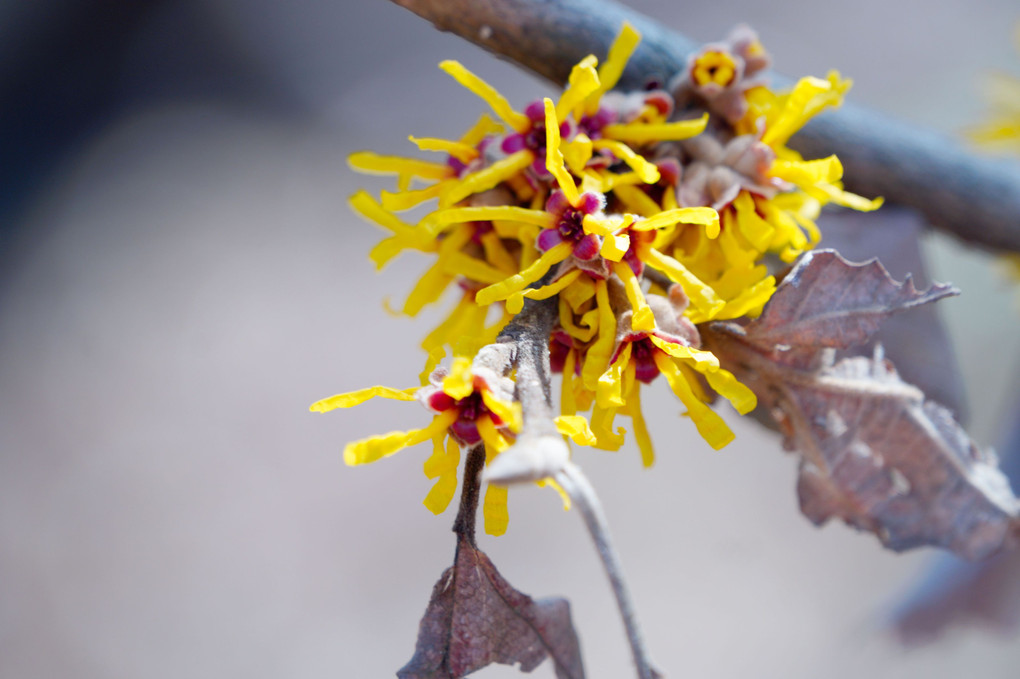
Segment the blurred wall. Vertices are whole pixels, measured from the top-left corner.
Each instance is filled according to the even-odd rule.
[[[427,451],[411,450],[366,468],[344,469],[338,453],[345,441],[423,422],[422,412],[407,404],[381,403],[323,416],[306,412],[315,398],[372,384],[412,386],[422,361],[413,348],[437,312],[417,321],[389,317],[380,301],[401,298],[427,264],[408,255],[377,275],[364,255],[380,234],[348,213],[345,196],[383,183],[350,173],[344,159],[353,150],[408,151],[406,135],[455,136],[481,106],[434,67],[443,58],[461,59],[520,104],[551,89],[388,3],[250,0],[45,2],[0,4],[0,135],[4,152],[0,242],[0,677],[388,677],[409,658],[430,587],[452,558],[451,512],[436,519],[420,505],[429,485],[419,469]],[[660,458],[653,471],[642,471],[636,451],[576,453],[604,497],[654,658],[668,676],[805,678],[1015,676],[1020,654],[1015,640],[966,631],[906,655],[884,633],[887,604],[918,577],[929,554],[892,555],[841,525],[814,529],[795,508],[793,459],[752,423],[736,422],[738,441],[719,454],[706,449],[660,384],[644,402]],[[821,74],[833,66],[855,79],[853,100],[951,133],[980,116],[979,75],[995,67],[1020,72],[1010,39],[1018,16],[1015,1],[817,3],[676,3],[646,0],[632,4],[700,40],[718,39],[740,20],[754,24],[784,74]],[[599,565],[575,513],[563,513],[555,493],[526,487],[511,492],[511,530],[481,544],[512,583],[532,594],[570,597],[591,677],[629,676],[629,655]],[[992,443],[1017,359],[1016,292],[993,272],[987,257],[932,238],[933,278],[960,283],[966,297],[940,305],[960,352],[978,441]],[[512,671],[494,667],[481,676],[509,677]]]

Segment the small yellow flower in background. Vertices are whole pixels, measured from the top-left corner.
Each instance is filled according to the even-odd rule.
[[[1020,77],[1004,73],[997,73],[986,76],[985,86],[986,97],[990,110],[987,120],[966,130],[966,135],[970,140],[988,150],[1020,155]],[[998,256],[1001,271],[1015,282],[1020,280],[1020,255],[1012,253]],[[1014,41],[1020,54],[1020,23],[1015,28]]]
[[[1020,154],[1020,77],[998,72],[987,77],[986,88],[986,96],[991,110],[988,119],[983,123],[973,127],[967,131],[968,138],[987,148],[1007,151]],[[1020,25],[1016,26],[1014,37],[1018,52],[1020,52]]]

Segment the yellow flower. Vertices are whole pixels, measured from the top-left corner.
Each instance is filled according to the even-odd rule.
[[[1002,74],[989,77],[989,92],[991,96],[991,115],[987,121],[968,130],[968,136],[977,143],[990,148],[995,147],[1020,153],[1020,79]]]
[[[444,512],[455,494],[461,446],[484,445],[487,462],[506,449],[521,426],[520,404],[513,401],[513,382],[483,368],[473,369],[468,358],[457,358],[449,371],[438,369],[432,373],[429,386],[400,390],[379,386],[333,396],[316,402],[309,409],[314,412],[327,412],[334,409],[353,407],[375,397],[406,401],[417,400],[435,414],[431,423],[425,427],[406,431],[395,431],[348,443],[343,452],[345,464],[353,466],[370,463],[406,448],[431,440],[434,452],[424,463],[426,477],[437,480],[423,502],[435,515]],[[503,535],[508,523],[506,488],[489,485],[483,503],[483,513],[486,532],[493,535]]]
[[[975,142],[989,148],[998,148],[1020,154],[1020,79],[1006,74],[995,74],[987,78],[986,91],[991,110],[987,121],[968,130],[968,136]],[[1020,23],[1015,29],[1015,40],[1017,48],[1020,49]]]
[[[412,316],[455,286],[462,291],[448,315],[421,343],[428,356],[422,383],[451,348],[455,355],[471,355],[496,338],[501,328],[530,300],[555,299],[560,320],[552,342],[556,367],[563,371],[560,430],[579,444],[615,449],[621,446],[623,430],[612,430],[616,414],[629,415],[646,465],[654,456],[641,412],[639,384],[663,374],[706,440],[717,449],[733,438],[728,426],[707,405],[712,390],[730,400],[742,414],[754,406],[754,396],[701,349],[696,323],[758,315],[777,285],[764,260],[769,254],[789,263],[821,238],[814,219],[828,203],[869,211],[882,204],[843,191],[841,163],[834,157],[807,161],[786,146],[791,136],[820,111],[839,105],[850,83],[833,72],[825,79],[803,78],[788,93],[769,90],[762,77],[770,60],[752,30],[739,26],[725,42],[710,45],[692,56],[671,95],[664,92],[611,93],[641,36],[625,24],[602,64],[591,54],[576,65],[560,98],[536,101],[518,111],[493,87],[454,60],[439,66],[488,105],[494,118],[484,116],[458,140],[410,137],[420,150],[446,154],[442,163],[362,153],[350,159],[359,170],[397,175],[397,191],[375,199],[361,191],[350,200],[356,211],[389,233],[370,253],[379,268],[407,249],[434,258],[402,306]],[[356,450],[375,451],[427,436],[422,429],[354,443]],[[510,439],[513,429],[503,431],[504,439],[486,439],[487,424],[471,430],[494,452]],[[436,206],[414,223],[395,214],[433,200]],[[694,119],[671,120],[676,110],[706,113]],[[431,457],[433,472],[448,453]],[[591,409],[590,424],[578,413]]]

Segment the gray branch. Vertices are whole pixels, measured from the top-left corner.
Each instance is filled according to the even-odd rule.
[[[791,140],[791,146],[811,158],[836,154],[844,164],[846,189],[868,197],[883,195],[887,201],[917,209],[929,223],[977,246],[1008,251],[1020,251],[1020,162],[983,158],[968,152],[949,137],[858,108],[849,106],[817,117]],[[644,36],[618,85],[622,88],[642,88],[650,83],[665,84],[685,63],[698,44],[643,15],[608,0],[392,0],[435,24],[562,86],[574,64],[588,54],[605,55],[623,20],[632,23]]]

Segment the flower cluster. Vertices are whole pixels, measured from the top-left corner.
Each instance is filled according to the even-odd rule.
[[[428,357],[417,398],[437,414],[431,426],[412,432],[396,432],[349,445],[344,455],[349,465],[371,461],[405,446],[432,438],[436,451],[426,464],[426,473],[440,478],[425,504],[434,511],[445,508],[456,485],[457,452],[442,439],[470,446],[482,440],[490,456],[499,453],[519,430],[508,377],[471,374],[470,356],[495,339],[508,321],[530,300],[552,300],[559,320],[549,341],[552,368],[562,374],[560,430],[577,442],[612,450],[620,448],[626,430],[614,426],[617,415],[628,416],[646,467],[655,457],[640,405],[641,386],[662,375],[705,440],[717,450],[734,438],[728,426],[709,405],[719,394],[743,415],[756,407],[755,395],[700,347],[698,323],[758,315],[776,287],[770,268],[788,263],[820,240],[815,220],[826,203],[870,211],[881,204],[842,191],[842,167],[835,157],[807,161],[785,144],[814,114],[839,104],[850,83],[833,72],[826,79],[803,78],[788,93],[770,90],[762,75],[770,60],[751,29],[740,27],[724,42],[706,45],[668,87],[624,94],[612,91],[641,36],[625,24],[602,65],[591,55],[576,65],[559,100],[543,99],[518,110],[487,83],[453,60],[439,66],[491,109],[457,139],[409,138],[421,150],[442,153],[436,161],[359,152],[349,158],[358,171],[396,176],[396,187],[376,198],[363,190],[350,199],[353,209],[390,233],[370,254],[380,269],[403,251],[423,252],[434,260],[406,299],[402,311],[413,316],[455,287],[459,298],[447,318],[422,341]],[[319,401],[313,409],[352,406],[372,395],[411,400],[411,392],[379,388]],[[451,350],[456,359],[449,375],[436,367]],[[486,499],[486,521],[500,531],[500,520]],[[399,215],[430,205],[435,207],[413,220]]]

